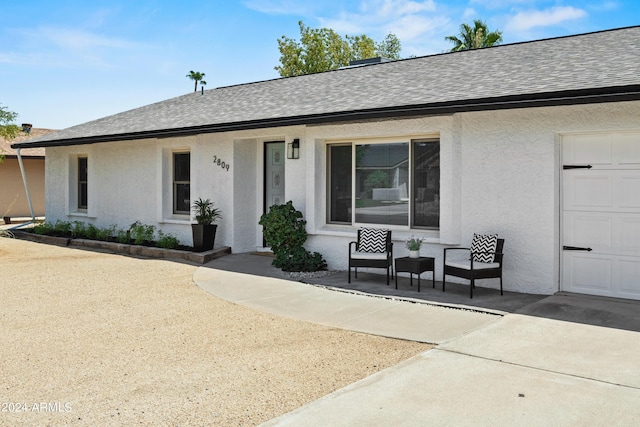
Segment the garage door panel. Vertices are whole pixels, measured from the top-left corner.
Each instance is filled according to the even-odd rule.
[[[625,171],[614,178],[614,206],[626,209],[634,209],[640,211],[640,171]]]
[[[612,181],[612,176],[603,173],[587,175],[583,172],[577,173],[567,173],[565,177],[569,182],[568,192],[564,191],[567,197],[565,208],[571,209],[610,208],[613,206]]]
[[[637,277],[640,277],[640,262],[635,258],[620,258],[614,266],[614,282],[616,286],[614,290],[616,295],[622,298],[636,299],[640,300],[640,282]]]
[[[619,237],[614,244],[619,253],[630,255],[637,255],[640,251],[640,217],[636,216],[623,216],[616,217],[616,226],[620,231],[615,234]]]
[[[563,171],[563,190],[562,244],[565,248],[562,253],[562,289],[575,292],[634,299],[640,299],[640,132],[614,132],[590,135],[573,135],[563,138],[563,161],[564,165],[585,166],[584,168],[571,168]]]
[[[631,258],[623,258],[618,261],[615,270],[614,280],[617,286],[616,287],[617,295],[625,298],[640,299],[640,282],[637,277],[640,277],[640,263],[637,259]]]
[[[584,253],[570,253],[565,256],[565,263],[564,267],[565,281],[571,283],[573,292],[583,292],[603,294],[609,293],[611,289],[612,274],[613,268],[611,259],[607,257],[600,257]]]
[[[570,225],[564,228],[564,245],[596,248],[605,251],[611,251],[613,246],[613,222],[611,216],[594,213],[572,212],[568,212],[565,219]]]
[[[594,134],[592,135],[585,135],[565,136],[563,141],[564,147],[564,162],[570,164],[587,164],[610,165],[613,161],[613,150],[610,136],[607,134]]]
[[[633,133],[631,134],[620,134],[616,136],[620,148],[619,165],[640,165],[640,135]]]

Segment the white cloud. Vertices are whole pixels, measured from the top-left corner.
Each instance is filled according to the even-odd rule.
[[[114,37],[110,37],[75,28],[45,27],[47,26],[30,29],[21,29],[9,30],[19,36],[23,44],[27,45],[32,44],[41,46],[49,44],[49,48],[57,48],[65,50],[89,50],[99,48],[128,49],[147,47],[149,46],[143,43],[130,41],[122,38]]]
[[[396,35],[404,42],[427,32],[433,21],[440,19],[435,15],[436,6],[433,0],[416,1],[410,0],[362,0],[357,12],[343,12],[336,18],[319,18],[321,26],[331,28],[340,33],[354,34],[361,33],[366,33],[375,39],[385,35],[390,32]]]
[[[506,29],[510,31],[526,31],[536,27],[546,27],[560,24],[564,22],[582,18],[587,16],[586,11],[569,6],[562,7],[554,7],[546,10],[521,12],[512,17],[507,24]]]
[[[466,22],[474,19],[478,19],[478,14],[475,9],[471,8],[466,8],[464,11],[463,16],[463,20]]]
[[[610,11],[619,9],[621,5],[618,1],[604,1],[603,3],[599,4],[593,4],[589,5],[589,9],[597,11]]]
[[[425,12],[434,12],[436,8],[435,3],[431,0],[418,1],[402,0],[368,0],[362,2],[362,8],[368,11],[372,11],[379,16],[400,16],[410,14],[415,14]]]
[[[127,40],[122,38],[110,37],[79,29],[52,27],[40,27],[31,29],[16,29],[8,30],[20,40],[20,44],[13,46],[13,51],[0,52],[0,63],[6,63],[32,65],[38,64],[50,67],[79,67],[90,66],[109,67],[113,65],[115,56],[121,57],[124,52],[131,53],[138,51],[154,49],[151,45]]]
[[[401,41],[405,41],[408,43],[422,39],[435,37],[440,32],[439,30],[447,26],[449,22],[448,18],[440,17],[436,17],[432,18],[424,16],[407,16],[399,19],[393,23],[394,26],[389,28],[389,32],[394,33]]]
[[[304,16],[310,14],[315,7],[304,2],[293,0],[248,0],[243,2],[244,6],[248,8],[262,13],[274,15],[302,15]]]
[[[85,50],[99,48],[107,48],[126,49],[140,47],[140,44],[117,38],[112,38],[90,33],[82,30],[59,28],[42,28],[37,31],[36,36],[40,36],[46,38],[55,45],[63,49],[80,50]]]
[[[516,5],[524,4],[529,3],[535,3],[535,0],[493,0],[489,1],[485,0],[470,0],[468,4],[478,4],[487,9],[501,9],[510,7]]]

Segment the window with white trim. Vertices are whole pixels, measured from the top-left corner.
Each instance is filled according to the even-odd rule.
[[[327,222],[339,224],[368,224],[433,229],[439,228],[440,199],[440,144],[438,138],[424,138],[388,142],[362,141],[343,143],[327,144],[327,191]]]
[[[173,152],[173,214],[190,214],[190,152]]]
[[[88,157],[79,156],[77,159],[77,208],[80,210],[86,210],[88,207]]]

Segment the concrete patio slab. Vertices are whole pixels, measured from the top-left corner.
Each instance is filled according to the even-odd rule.
[[[344,427],[381,425],[388,426],[424,426],[428,425],[473,426],[483,425],[500,426],[534,426],[637,425],[640,421],[640,408],[637,404],[640,398],[640,391],[597,381],[445,351],[434,349],[346,387],[294,411],[265,423],[261,426],[323,426]],[[601,409],[606,401],[606,412]]]

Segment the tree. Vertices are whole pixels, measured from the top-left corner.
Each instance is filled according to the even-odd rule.
[[[14,112],[9,111],[6,107],[0,106],[0,137],[7,139],[7,140],[12,139],[17,135],[20,130],[18,126],[13,123],[19,115]],[[0,162],[4,161],[4,154],[0,151]]]
[[[500,44],[502,41],[502,31],[489,31],[486,24],[480,20],[474,20],[474,26],[472,27],[465,23],[461,24],[460,28],[460,32],[458,36],[446,36],[445,40],[452,42],[455,46],[450,50],[453,52],[458,51],[475,49],[494,46]]]
[[[396,60],[400,59],[401,43],[399,39],[393,33],[389,33],[384,40],[376,44],[376,47],[379,55],[383,57]]]
[[[188,72],[190,73],[185,76],[195,82],[194,88],[194,92],[198,91],[197,90],[198,82],[200,82],[201,86],[202,86],[206,85],[206,81],[203,80],[204,76],[205,78],[205,73],[191,71]]]
[[[332,29],[323,28],[315,29],[305,26],[303,22],[299,20],[300,34],[300,42],[284,36],[277,40],[280,53],[280,65],[273,68],[283,77],[309,74],[333,70],[349,65],[350,61],[381,56],[398,59],[401,48],[400,42],[396,36],[390,33],[383,42],[377,43],[366,35],[351,36],[347,35],[343,38]]]

